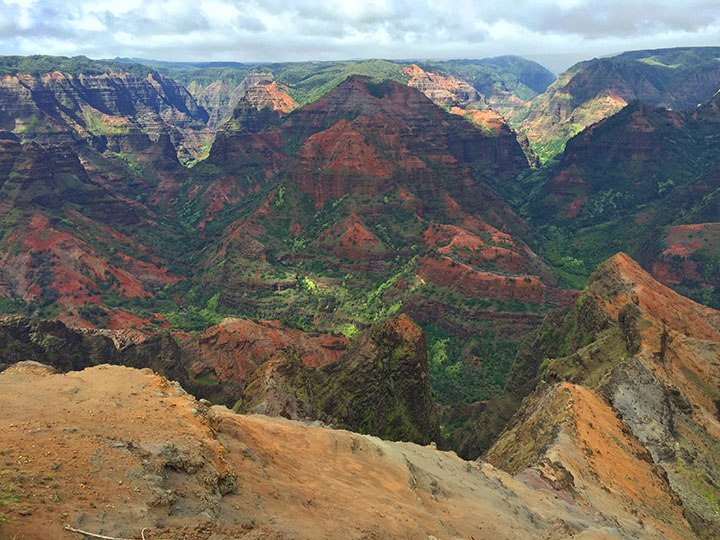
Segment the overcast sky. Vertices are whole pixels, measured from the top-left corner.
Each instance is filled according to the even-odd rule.
[[[134,57],[184,61],[280,61],[367,58],[410,59],[482,58],[504,54],[516,54],[537,59],[552,69],[564,69],[575,61],[629,50],[679,46],[720,45],[720,0],[557,0],[549,1],[529,0],[501,1],[317,0],[45,0],[0,0],[0,54],[32,54],[85,55],[93,58]]]

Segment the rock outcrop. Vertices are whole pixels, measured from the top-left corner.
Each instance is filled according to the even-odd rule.
[[[720,313],[681,296],[656,281],[628,256],[619,253],[598,268],[582,297],[563,325],[568,331],[559,341],[555,351],[549,350],[537,372],[544,381],[525,401],[503,435],[486,456],[491,462],[515,473],[530,469],[542,475],[545,468],[568,471],[582,491],[593,485],[636,502],[654,493],[674,508],[673,527],[677,536],[685,520],[700,537],[720,534],[717,507],[720,436],[720,420],[717,414],[717,390],[720,386]],[[613,430],[625,434],[606,441],[589,440]],[[646,499],[645,511],[656,520],[660,517],[650,510],[659,504]],[[622,460],[627,460],[626,474],[616,472]],[[595,469],[594,482],[587,479],[588,469]],[[647,481],[635,476],[645,469]],[[579,465],[575,454],[588,463]],[[578,484],[578,476],[586,478]],[[606,470],[605,478],[599,468]]]
[[[417,89],[439,106],[446,108],[459,107],[464,109],[477,108],[484,108],[483,98],[478,91],[465,81],[454,77],[425,71],[416,64],[412,64],[401,71],[409,77],[407,85]]]
[[[503,539],[543,537],[555,540],[572,536],[614,538],[640,537],[665,538],[676,517],[672,510],[663,524],[632,514],[644,508],[619,500],[610,507],[611,493],[599,493],[599,504],[591,498],[579,503],[566,495],[562,482],[551,483],[534,478],[516,478],[485,463],[463,461],[452,454],[413,444],[381,441],[377,438],[280,419],[236,415],[221,407],[206,407],[163,378],[145,371],[104,365],[65,375],[52,375],[41,369],[21,367],[0,373],[0,402],[5,424],[0,436],[3,451],[0,512],[10,520],[0,526],[1,534],[39,540],[68,534],[65,526],[104,536],[191,539],[285,538],[452,537],[468,538],[482,536]]]
[[[150,368],[158,373],[186,384],[188,379],[184,360],[180,349],[171,335],[166,333],[149,336],[137,331],[101,331],[71,328],[61,322],[14,316],[0,318],[0,369],[7,369],[15,363],[30,360],[46,364],[61,372],[76,371],[102,363],[119,364],[139,368]]]
[[[374,326],[361,336],[334,362],[319,368],[303,367],[299,351],[289,351],[276,355],[258,369],[249,382],[243,397],[234,408],[239,412],[258,413],[297,419],[319,420],[337,427],[378,436],[386,439],[411,441],[426,444],[439,441],[439,427],[430,392],[425,337],[421,329],[405,315]]]
[[[199,336],[189,340],[186,346],[190,355],[195,359],[191,369],[195,377],[209,377],[214,380],[225,382],[229,381],[243,382],[250,378],[255,370],[277,352],[290,348],[300,357],[303,365],[317,367],[334,362],[347,349],[348,341],[346,337],[304,332],[285,327],[276,321],[263,321],[257,322],[234,318],[227,318],[217,325],[211,326]]]
[[[223,81],[216,81],[197,92],[199,102],[209,113],[208,127],[214,130],[246,128],[259,132],[263,127],[267,127],[280,116],[288,113],[298,106],[294,99],[288,94],[288,89],[282,84],[276,81],[271,72],[253,71],[246,76],[237,86],[233,88]],[[265,120],[269,122],[266,126],[262,124]],[[231,125],[224,126],[229,120]],[[277,113],[274,117],[271,112]]]
[[[179,156],[185,161],[196,156],[198,141],[206,137],[202,132],[208,119],[205,110],[199,107],[186,89],[167,77],[148,69],[146,76],[118,69],[101,72],[73,74],[54,71],[38,75],[19,72],[0,77],[0,101],[4,104],[0,113],[0,129],[13,132],[23,139],[48,144],[72,143],[82,140],[104,150],[109,139],[133,140],[144,135],[156,141],[162,133],[167,133],[171,138]]]

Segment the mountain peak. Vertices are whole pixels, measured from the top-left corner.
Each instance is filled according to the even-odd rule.
[[[588,289],[611,316],[617,318],[623,307],[630,303],[636,305],[644,317],[661,328],[673,329],[687,336],[705,340],[720,341],[720,313],[681,295],[656,280],[635,261],[624,253],[618,253],[603,263],[596,271],[590,281]]]

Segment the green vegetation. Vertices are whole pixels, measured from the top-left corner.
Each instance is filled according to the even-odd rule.
[[[310,62],[283,64],[277,64],[269,66],[278,81],[284,84],[289,88],[291,96],[301,105],[314,101],[352,75],[365,75],[378,82],[385,80],[394,80],[400,82],[406,82],[409,78],[402,73],[402,65],[384,60],[373,60],[338,62]]]
[[[365,75],[378,82],[384,80],[407,81],[408,77],[402,73],[402,65],[394,62],[376,59],[353,61],[305,62],[255,64],[229,63],[182,63],[147,61],[143,59],[143,63],[163,73],[184,85],[195,95],[199,95],[202,90],[212,83],[219,81],[226,84],[231,89],[237,87],[247,75],[253,72],[268,72],[279,82],[288,87],[291,96],[301,105],[314,101],[342,82],[351,75]]]
[[[517,349],[517,343],[499,336],[490,330],[479,332],[468,339],[461,339],[436,325],[430,324],[424,326],[428,347],[428,360],[430,381],[435,400],[446,405],[455,405],[462,402],[469,403],[493,397],[501,394],[508,378]]]
[[[580,62],[569,69],[543,94],[523,108],[509,111],[512,127],[528,134],[532,148],[543,163],[562,153],[568,141],[585,128],[611,116],[624,106],[624,100],[638,99],[648,106],[667,107],[677,111],[690,111],[713,96],[717,89],[715,84],[711,82],[720,69],[717,60],[720,55],[720,47],[699,47],[630,52],[611,57]],[[692,79],[695,84],[687,84]]]
[[[92,60],[84,56],[68,57],[40,55],[30,56],[0,56],[0,75],[11,75],[19,73],[27,73],[35,76],[56,71],[69,75],[77,76],[81,75],[96,75],[116,71],[123,71],[130,72],[140,77],[144,77],[150,72],[149,68],[138,63],[124,63],[102,60]]]
[[[277,81],[288,87],[290,95],[301,105],[314,101],[352,75],[368,76],[375,81],[392,80],[405,83],[409,77],[401,72],[405,64],[379,59],[356,61],[303,62],[254,64],[226,62],[204,63],[184,63],[141,60],[140,62],[163,73],[184,85],[195,95],[199,95],[204,88],[218,80],[232,89],[238,86],[250,72],[270,72]],[[516,56],[506,56],[479,60],[428,61],[418,62],[423,68],[465,79],[484,95],[505,94],[516,95],[525,101],[544,91],[554,79],[554,75],[537,63]]]
[[[482,94],[486,96],[490,96],[498,92],[506,92],[516,95],[523,100],[528,100],[545,91],[556,77],[544,67],[532,61],[516,56],[501,56],[502,57],[472,60],[426,61],[417,63],[424,69],[452,75],[466,80]]]
[[[638,60],[638,61],[651,66],[657,66],[666,68],[670,69],[674,69],[678,68],[682,66],[682,64],[677,64],[667,65],[663,63],[655,57],[650,57],[646,58],[642,58]]]
[[[15,478],[15,474],[9,470],[5,469],[0,471],[0,524],[7,522],[8,518],[6,514],[3,513],[3,510],[7,510],[13,508],[19,500],[20,498],[18,494],[18,486]]]
[[[85,115],[86,129],[95,136],[108,135],[120,135],[127,134],[128,130],[127,126],[109,125],[103,121],[102,115],[93,112],[89,110],[85,110]]]
[[[227,312],[219,307],[220,293],[216,293],[208,299],[206,304],[203,308],[198,308],[193,305],[168,311],[162,313],[172,327],[188,332],[201,331],[205,330],[207,327],[221,322],[225,317],[230,316]]]
[[[42,129],[44,124],[43,120],[39,114],[34,114],[28,117],[20,118],[15,118],[15,128],[13,132],[20,135],[33,135],[39,133]]]

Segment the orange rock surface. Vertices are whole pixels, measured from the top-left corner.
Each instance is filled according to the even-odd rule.
[[[199,359],[191,368],[196,375],[208,374],[220,381],[245,381],[257,367],[279,349],[293,348],[298,351],[304,364],[308,366],[320,366],[335,361],[347,347],[347,337],[308,333],[285,327],[276,322],[268,321],[255,322],[242,319],[226,318],[220,324],[210,327],[198,338],[196,348]]]
[[[52,375],[42,366],[23,363],[0,374],[0,407],[4,412],[0,434],[2,486],[18,498],[5,512],[10,522],[0,526],[0,536],[27,540],[72,537],[66,526],[101,535],[123,538],[171,538],[177,540],[361,538],[491,538],[495,539],[566,538],[571,534],[586,538],[661,537],[670,527],[656,528],[654,520],[641,519],[619,503],[609,514],[605,501],[613,497],[607,492],[598,507],[590,496],[581,502],[565,498],[562,491],[548,486],[538,488],[484,463],[463,461],[453,454],[408,443],[393,443],[366,436],[262,416],[238,416],[221,407],[208,408],[187,395],[175,385],[150,372],[114,366],[102,366],[63,375]],[[631,472],[640,479],[642,471]]]

